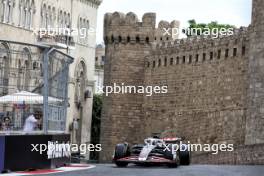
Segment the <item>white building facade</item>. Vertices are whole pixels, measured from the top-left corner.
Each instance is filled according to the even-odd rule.
[[[95,58],[96,39],[97,13],[98,8],[101,4],[101,0],[0,0],[0,39],[35,44],[41,44],[53,46],[70,55],[75,58],[74,63],[70,65],[68,95],[69,101],[67,117],[66,130],[71,133],[73,142],[85,144],[90,144],[90,135],[92,111],[92,94],[94,86]],[[0,49],[12,50],[4,43],[0,43]],[[73,125],[74,118],[78,123],[78,125]]]
[[[94,92],[97,94],[102,94],[102,91],[104,83],[104,70],[105,56],[105,49],[104,45],[99,44],[96,48],[95,63],[95,87]]]

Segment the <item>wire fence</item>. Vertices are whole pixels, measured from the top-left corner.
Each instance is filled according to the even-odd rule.
[[[63,132],[65,131],[66,121],[66,112],[68,104],[68,100],[67,96],[68,92],[68,78],[69,64],[71,64],[74,59],[58,50],[46,46],[34,45],[23,43],[6,41],[0,40],[0,132],[16,132],[20,131],[29,132],[43,131],[48,132],[48,131]]]

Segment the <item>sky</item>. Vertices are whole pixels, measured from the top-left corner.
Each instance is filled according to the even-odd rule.
[[[176,20],[180,21],[182,27],[188,27],[188,20],[195,19],[197,23],[208,23],[212,21],[216,21],[219,23],[230,24],[234,25],[238,27],[243,26],[248,26],[251,21],[251,14],[252,0],[103,0],[102,4],[100,5],[98,10],[97,39],[97,44],[103,43],[103,22],[104,14],[108,12],[112,13],[116,11],[122,12],[124,13],[133,12],[137,14],[140,20],[145,12],[155,12],[157,17],[156,26],[160,20],[172,21]]]

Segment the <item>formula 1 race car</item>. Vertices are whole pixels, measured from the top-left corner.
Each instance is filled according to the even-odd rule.
[[[182,143],[183,138],[172,138],[168,137],[164,138],[160,138],[156,136],[144,139],[144,144],[138,144],[134,145],[130,148],[129,143],[122,143],[116,145],[113,157],[113,162],[119,167],[126,167],[130,163],[141,165],[148,164],[164,164],[170,167],[176,167],[179,165],[190,165],[190,152],[187,145]]]

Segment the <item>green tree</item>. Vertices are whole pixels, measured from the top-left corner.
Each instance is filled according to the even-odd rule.
[[[92,117],[91,134],[91,143],[95,145],[100,143],[100,130],[101,122],[102,104],[102,95],[96,94],[93,97],[93,102]],[[91,160],[98,160],[99,158],[99,153],[97,152],[91,152],[91,157],[90,155]]]
[[[196,30],[197,32],[196,34],[198,35],[202,35],[203,33],[209,29],[211,32],[214,29],[219,29],[217,30],[224,29],[228,29],[233,28],[233,29],[237,28],[233,25],[225,24],[220,24],[216,21],[213,21],[207,24],[205,23],[197,23],[196,20],[192,19],[188,21],[189,25],[186,29],[183,30],[183,34],[184,33],[189,37],[193,35],[192,33],[186,32],[186,30],[191,31],[192,31]],[[201,30],[197,30],[198,29],[202,29]]]

